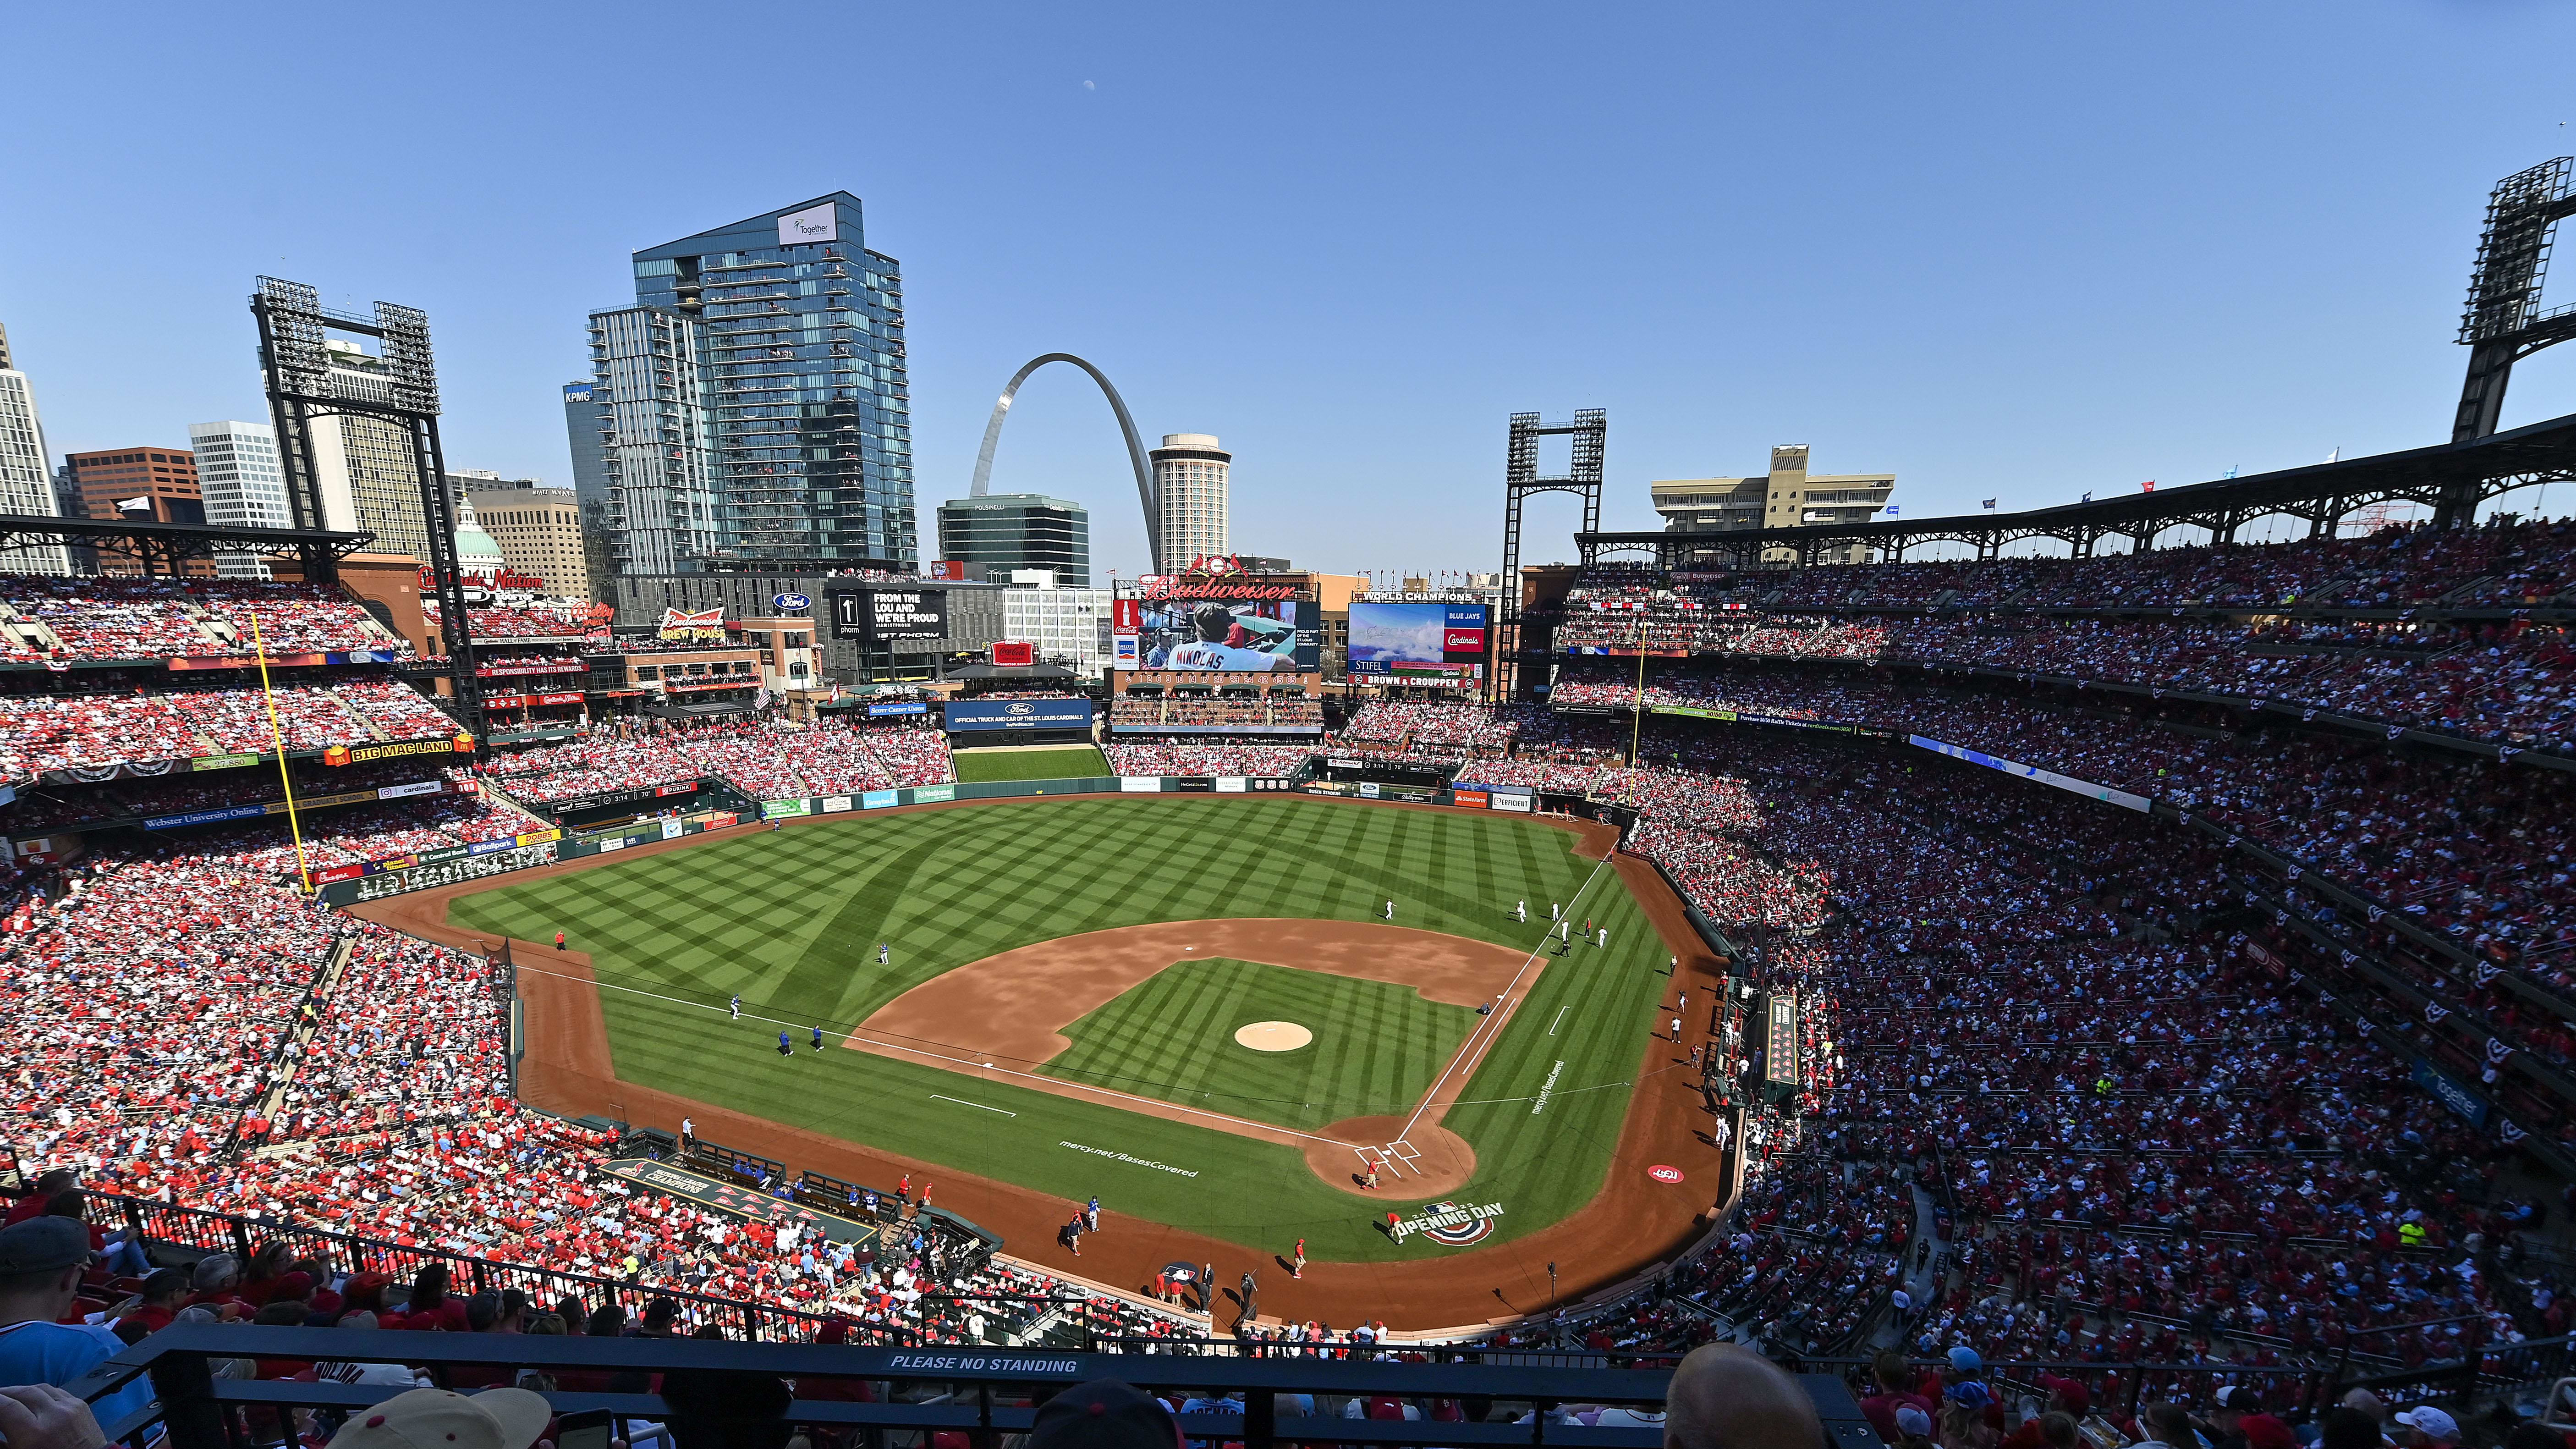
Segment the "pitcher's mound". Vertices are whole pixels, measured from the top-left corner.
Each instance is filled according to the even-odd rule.
[[[1313,1032],[1304,1025],[1283,1021],[1263,1021],[1246,1025],[1234,1032],[1234,1041],[1248,1049],[1265,1052],[1287,1052],[1305,1047],[1313,1041]]]
[[[1401,1202],[1449,1195],[1466,1185],[1475,1172],[1475,1152],[1463,1138],[1443,1127],[1417,1121],[1407,1133],[1403,1116],[1347,1118],[1316,1130],[1318,1136],[1334,1140],[1306,1142],[1302,1152],[1311,1170],[1328,1183],[1361,1197]],[[1367,1159],[1381,1160],[1379,1187],[1372,1191],[1362,1185]],[[1347,1144],[1369,1145],[1372,1150],[1365,1159]],[[1398,1133],[1406,1133],[1401,1143],[1396,1143]]]

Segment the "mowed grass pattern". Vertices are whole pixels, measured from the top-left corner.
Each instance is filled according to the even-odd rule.
[[[1065,1030],[1074,1045],[1042,1067],[1047,1075],[1300,1129],[1319,1127],[1348,1116],[1409,1112],[1477,1020],[1474,1009],[1428,1001],[1411,987],[1221,958],[1181,962],[1081,1018]],[[1233,1040],[1239,1027],[1262,1021],[1291,1021],[1315,1032],[1312,1043],[1289,1052],[1258,1052]]]
[[[1538,949],[1551,899],[1612,929],[1610,950],[1583,947],[1549,969],[1475,1076],[1467,1097],[1508,1103],[1460,1106],[1448,1118],[1480,1154],[1468,1195],[1510,1204],[1496,1236],[1517,1237],[1569,1214],[1597,1192],[1664,984],[1665,951],[1613,871],[1571,854],[1572,836],[1516,816],[1394,809],[1300,798],[1092,797],[847,816],[742,836],[457,898],[450,918],[460,926],[544,942],[559,928],[594,959],[617,1074],[689,1097],[1079,1201],[1097,1191],[1112,1207],[1272,1253],[1302,1235],[1316,1258],[1406,1259],[1439,1249],[1389,1243],[1362,1204],[1318,1181],[1291,1149],[919,1064],[841,1049],[807,1050],[809,1025],[841,1033],[915,983],[1002,950],[1098,929],[1159,921],[1243,917],[1369,920],[1393,896],[1400,924]],[[1064,1147],[1066,1140],[1168,1163],[1196,1177],[1114,1162]],[[1566,1062],[1546,1104],[1533,1101],[1557,1060]],[[746,1019],[729,1021],[724,1003],[739,991]],[[791,1059],[775,1053],[782,1028],[799,1048]],[[1523,897],[1534,919],[1517,925],[1508,912]],[[892,963],[877,966],[877,942],[891,943]],[[941,1198],[972,1216],[972,1198]]]
[[[1113,774],[1100,750],[1089,745],[1056,749],[1021,749],[971,750],[953,756],[958,779],[962,782],[978,783],[1060,778],[1099,778]]]

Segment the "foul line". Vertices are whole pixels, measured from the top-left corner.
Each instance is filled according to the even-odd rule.
[[[1396,1140],[1407,1140],[1413,1127],[1435,1099],[1445,1082],[1472,1058],[1479,1058],[1499,1037],[1505,1015],[1498,1002],[1496,1012],[1480,1021],[1460,1050],[1422,1099],[1405,1125],[1396,1135]],[[1570,922],[1572,910],[1615,854],[1615,850],[1602,858],[1568,902],[1566,920]],[[1538,958],[1541,947],[1534,946],[1502,994],[1508,999]]]
[[[1566,1006],[1562,1006],[1556,1017],[1552,1020],[1548,1035],[1552,1037],[1556,1035],[1563,1016],[1570,1008],[1570,1002]]]
[[[945,1100],[1002,1115],[1016,1117],[1017,1113],[939,1094],[934,1093],[929,1096],[935,1100]]]
[[[952,1056],[880,1040],[866,1039],[865,1045],[886,1052],[905,1053],[954,1067],[969,1067],[985,1073],[1026,1080],[1146,1105],[1154,1109],[1165,1109],[1252,1128],[1252,1133],[1235,1133],[1261,1140],[1257,1134],[1276,1132],[1299,1138],[1341,1146],[1353,1146],[1344,1141],[1232,1115],[1193,1108],[1159,1098],[1151,1098],[1043,1074],[996,1067],[977,1056]],[[589,985],[596,989],[612,989],[705,1011],[727,1010],[720,1006],[600,980],[521,965],[514,967],[518,972]],[[811,1025],[745,1012],[744,1018],[793,1028]],[[855,1032],[828,1032],[845,1043],[863,1041]]]

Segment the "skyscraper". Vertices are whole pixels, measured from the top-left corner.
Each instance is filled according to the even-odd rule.
[[[383,417],[352,413],[319,415],[310,422],[314,470],[327,529],[368,531],[375,535],[372,551],[430,560],[428,532],[411,438],[403,425]],[[394,400],[387,360],[352,342],[334,339],[325,342],[330,383],[338,396],[377,402]]]
[[[125,447],[91,450],[65,455],[74,474],[83,516],[96,519],[192,523],[206,523],[194,451],[164,446],[134,445]]]
[[[0,330],[0,513],[53,517],[60,516],[46,462],[47,454],[41,422],[28,378],[15,368],[4,330]],[[70,572],[69,552],[59,544],[0,552],[0,572],[64,575]]]
[[[836,193],[632,254],[638,305],[592,313],[594,448],[607,491],[610,551],[618,571],[634,574],[746,569],[914,568],[918,561],[899,263],[864,247],[860,199]]]
[[[242,420],[192,424],[189,430],[207,524],[281,529],[293,527],[274,427]],[[226,578],[268,578],[266,565],[248,554],[217,553],[217,572]]]
[[[1180,573],[1195,559],[1229,553],[1229,495],[1231,454],[1222,450],[1213,434],[1164,434],[1163,446],[1151,451],[1161,529],[1161,556],[1155,561],[1158,573]]]
[[[1090,554],[1087,510],[1077,502],[1034,494],[999,494],[950,500],[939,506],[937,525],[940,558],[987,565],[987,578],[1004,579],[1014,567],[1053,570],[1060,586],[1083,588],[1090,586]]]
[[[602,455],[602,429],[595,382],[586,380],[564,384],[562,394],[573,473],[573,490],[578,508],[583,563],[589,597],[602,602],[613,602],[613,576],[617,569],[611,546],[610,489]]]

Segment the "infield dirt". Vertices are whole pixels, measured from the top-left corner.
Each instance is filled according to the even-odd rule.
[[[614,1075],[606,1026],[587,954],[514,939],[512,952],[547,969],[519,975],[528,1026],[518,1094],[539,1109],[674,1127],[689,1115],[703,1138],[852,1181],[937,1180],[937,1203],[1003,1235],[1010,1254],[1035,1265],[1137,1289],[1176,1259],[1215,1264],[1224,1283],[1247,1267],[1276,1269],[1262,1274],[1263,1320],[1381,1321],[1395,1329],[1428,1330],[1503,1321],[1615,1288],[1673,1258],[1708,1225],[1730,1175],[1727,1155],[1712,1146],[1691,1074],[1674,1070],[1677,1049],[1646,1051],[1601,1191],[1584,1207],[1546,1229],[1487,1248],[1451,1251],[1427,1248],[1423,1259],[1365,1263],[1309,1262],[1302,1278],[1288,1279],[1283,1259],[1257,1257],[1239,1246],[1109,1210],[1076,1259],[1053,1236],[1075,1206],[1067,1200],[620,1080]],[[1614,865],[1680,965],[1681,986],[1701,1001],[1715,1001],[1724,972],[1693,931],[1680,904],[1648,862],[1619,854]],[[479,881],[359,905],[352,913],[450,946],[489,951],[495,937],[449,925],[449,902],[495,884]],[[518,873],[513,881],[586,870],[769,827],[753,824]],[[1576,853],[1600,860],[1617,838],[1607,825],[1568,821],[1558,826],[1582,836]],[[1443,807],[1318,799],[1339,808],[1439,810]],[[1326,1130],[1372,1136],[1386,1119],[1355,1119]],[[1686,1180],[1669,1186],[1646,1175],[1657,1164],[1681,1168]],[[980,801],[903,807],[906,811],[974,808]],[[1549,1263],[1558,1269],[1551,1301]],[[1641,1034],[1661,1024],[1640,1020]]]

